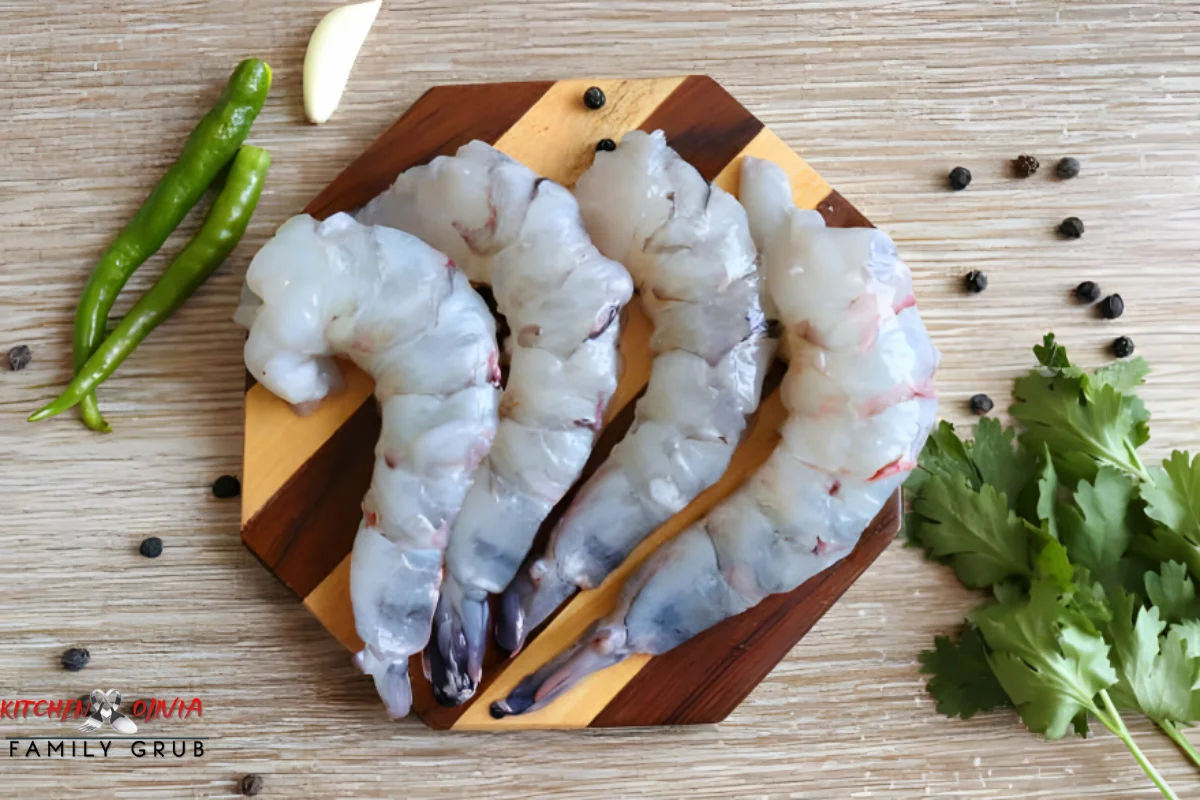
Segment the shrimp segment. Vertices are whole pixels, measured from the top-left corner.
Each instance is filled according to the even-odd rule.
[[[624,263],[633,276],[654,329],[650,345],[654,356],[648,388],[637,404],[632,429],[584,486],[552,532],[546,552],[528,562],[504,593],[496,634],[499,645],[511,651],[519,650],[528,634],[578,589],[595,587],[651,533],[721,477],[759,401],[764,377],[775,355],[776,340],[769,336],[757,255],[744,210],[734,197],[709,183],[666,144],[663,132],[627,134],[616,152],[601,152],[574,188],[585,223],[602,253]]]
[[[496,436],[489,457],[481,463],[452,530],[446,556],[447,574],[435,614],[432,646],[426,649],[425,664],[437,700],[455,706],[472,696],[479,681],[488,631],[488,594],[502,592],[522,562],[542,521],[577,479],[593,446],[619,375],[619,317],[634,288],[623,266],[601,255],[586,233],[573,195],[482,142],[470,142],[455,154],[407,171],[359,213],[359,219],[409,231],[448,253],[475,283],[490,284],[499,310],[513,331],[505,346],[509,367]]]
[[[885,235],[872,229],[828,230],[819,216],[794,209],[785,173],[771,163],[747,157],[741,170],[742,200],[766,264],[768,288],[785,327],[785,349],[791,357],[780,395],[788,414],[781,441],[766,463],[739,489],[702,520],[663,546],[629,578],[614,612],[597,622],[573,647],[525,679],[490,711],[496,716],[533,712],[567,691],[584,676],[635,654],[662,654],[718,622],[749,609],[771,594],[790,591],[850,553],[864,530],[913,465],[937,413],[932,381],[938,358],[911,300],[911,276]]]
[[[499,374],[493,317],[464,274],[445,256],[414,237],[396,230],[361,225],[344,213],[320,223],[305,214],[288,220],[254,258],[247,273],[244,301],[236,318],[251,329],[244,349],[247,368],[270,392],[299,407],[317,402],[334,388],[337,372],[331,356],[345,355],[374,377],[382,419],[371,486],[363,501],[363,516],[351,555],[351,593],[356,629],[365,646],[354,660],[372,678],[392,717],[407,715],[411,702],[407,660],[428,641],[450,526],[459,512],[475,470],[490,448],[498,424]]]

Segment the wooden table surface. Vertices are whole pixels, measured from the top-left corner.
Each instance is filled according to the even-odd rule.
[[[301,67],[307,35],[331,2],[0,0],[0,350],[25,342],[35,359],[23,373],[0,372],[0,699],[75,696],[98,686],[138,697],[201,697],[204,717],[146,723],[148,734],[210,737],[204,759],[0,759],[6,797],[230,797],[243,772],[265,775],[264,797],[1109,797],[1154,797],[1155,791],[1114,736],[1046,743],[1027,733],[1010,713],[962,722],[938,717],[924,689],[915,656],[976,602],[948,572],[895,543],[727,723],[707,728],[508,735],[434,735],[415,721],[387,722],[369,681],[356,673],[343,650],[239,544],[237,502],[213,499],[210,481],[241,469],[242,334],[230,321],[247,262],[258,246],[427,88],[438,83],[709,72],[896,239],[914,272],[921,309],[944,358],[939,376],[944,417],[965,423],[965,398],[982,390],[1002,399],[1040,334],[1053,329],[1084,363],[1100,363],[1115,335],[1130,335],[1155,369],[1143,394],[1154,415],[1150,456],[1200,446],[1200,321],[1200,12],[1194,2],[866,0],[812,2],[386,1],[336,116],[322,128],[302,122]],[[69,416],[33,427],[22,420],[67,380],[72,309],[95,259],[166,167],[238,58],[266,57],[276,70],[275,89],[251,136],[275,157],[269,186],[246,239],[225,267],[139,349],[100,394],[115,434],[93,436]],[[1161,736],[1139,721],[1133,733],[1183,796],[1200,794],[1200,778]],[[1006,161],[1022,152],[1083,160],[1082,177],[1061,183],[1044,171],[1024,182],[1006,176]],[[1128,310],[1119,322],[1103,322],[1068,301],[1069,289],[1084,278],[1123,294]],[[58,655],[73,644],[90,647],[93,663],[82,674],[62,671]],[[67,732],[59,722],[4,720],[5,736]],[[975,183],[963,194],[945,190],[945,174],[957,163],[973,169]],[[135,277],[118,307],[122,312],[163,266],[159,256]],[[981,297],[960,293],[962,274],[985,269],[992,285]],[[1088,224],[1081,241],[1059,241],[1053,229],[1068,214]],[[137,555],[139,541],[161,535],[167,549],[156,562]],[[164,249],[174,253],[196,224],[190,221]]]

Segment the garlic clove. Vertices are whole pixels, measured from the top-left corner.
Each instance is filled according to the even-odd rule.
[[[310,121],[318,124],[327,121],[338,106],[358,54],[380,10],[382,0],[369,1],[340,7],[326,14],[314,30],[309,42],[305,58],[303,76],[303,93],[305,112]]]

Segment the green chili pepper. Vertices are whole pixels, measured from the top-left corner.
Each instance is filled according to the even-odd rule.
[[[217,103],[199,123],[189,136],[177,161],[156,185],[139,210],[104,253],[85,287],[77,308],[73,347],[73,366],[77,373],[103,341],[108,315],[119,293],[134,271],[158,250],[241,146],[264,103],[271,84],[271,68],[262,60],[248,59],[237,65]],[[111,430],[100,413],[94,393],[81,400],[81,415],[90,429],[105,432]]]
[[[49,418],[80,403],[114,372],[123,361],[150,332],[173,313],[219,266],[234,248],[244,233],[261,194],[270,161],[267,151],[251,146],[244,146],[238,152],[232,164],[224,187],[215,201],[199,231],[157,281],[125,316],[113,332],[84,364],[65,391],[55,400],[29,417],[31,422]]]

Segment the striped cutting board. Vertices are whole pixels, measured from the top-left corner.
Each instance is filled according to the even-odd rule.
[[[763,462],[774,447],[783,413],[777,389],[779,369],[768,380],[766,398],[724,477],[648,539],[600,588],[576,595],[512,661],[490,653],[483,684],[473,701],[458,708],[441,708],[433,700],[417,656],[413,661],[414,708],[429,726],[440,729],[570,728],[705,723],[723,720],[790,650],[890,542],[899,528],[899,496],[893,497],[849,557],[788,595],[778,595],[657,658],[636,657],[596,675],[545,709],[523,716],[492,720],[487,707],[574,639],[580,631],[612,608],[623,579],[660,544],[705,514]],[[736,194],[741,155],[769,158],[788,171],[799,206],[818,209],[834,227],[870,224],[795,153],[709,77],[693,77],[636,80],[578,80],[437,87],[426,93],[304,210],[320,218],[359,207],[389,186],[400,172],[480,138],[544,175],[569,187],[590,164],[598,139],[616,139],[629,129],[664,130],[671,145],[709,180]],[[246,396],[242,533],[245,544],[350,651],[359,650],[349,595],[349,554],[360,517],[360,501],[368,486],[380,423],[369,377],[345,363],[346,388],[303,418],[260,386],[250,384]],[[636,300],[629,307],[621,345],[625,367],[587,476],[631,424],[634,403],[650,373],[649,325]],[[581,101],[585,88],[600,86],[609,100],[601,110],[588,110]]]

